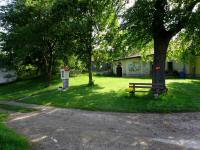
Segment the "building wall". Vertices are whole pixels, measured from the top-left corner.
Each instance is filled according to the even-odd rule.
[[[126,62],[126,71],[127,69],[126,75],[129,76],[140,76],[149,75],[150,73],[150,63],[146,62],[144,62],[140,59],[142,58],[135,58],[133,59],[127,59]]]
[[[126,60],[122,61],[121,62],[122,72],[122,76],[126,76],[127,72],[126,67],[126,62],[127,64]]]
[[[141,76],[150,75],[151,67],[150,63],[148,62],[144,62],[140,59],[142,58],[134,58],[132,59],[128,59],[114,62],[113,67],[113,71],[115,75],[116,73],[116,69],[118,64],[120,63],[122,68],[122,72],[123,76]]]
[[[190,73],[190,65],[189,64],[185,64],[180,62],[173,61],[169,61],[169,62],[173,62],[173,70],[180,72],[184,70],[184,66],[185,68],[185,73],[189,75]],[[168,68],[168,61],[166,64],[166,70],[165,68],[166,72]]]
[[[120,63],[122,68],[122,72],[123,76],[147,76],[151,74],[151,66],[152,68],[151,62],[143,62],[141,58],[131,58],[133,59],[128,59],[116,61],[113,64],[113,73],[116,74],[116,69],[118,64]],[[173,70],[176,71],[180,72],[184,70],[185,67],[185,72],[187,75],[191,75],[191,65],[187,64],[179,63],[181,62],[171,61],[167,61],[169,62],[173,62]],[[200,77],[200,56],[199,56],[196,61],[196,74],[199,74]],[[166,72],[168,68],[168,63],[166,63]]]

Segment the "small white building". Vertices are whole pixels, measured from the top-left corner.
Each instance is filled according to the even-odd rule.
[[[124,58],[113,61],[113,72],[116,76],[117,74],[117,68],[121,67],[121,72],[122,76],[150,76],[152,73],[152,61],[143,61],[142,56],[138,54],[128,57]],[[195,76],[200,76],[200,56],[196,56],[195,64],[193,65],[190,64],[186,64],[172,60],[166,62],[166,66],[165,67],[166,73],[170,75],[174,75],[176,72],[177,74],[184,71],[184,73],[188,76],[195,74]],[[151,56],[150,56],[148,57],[153,57]]]

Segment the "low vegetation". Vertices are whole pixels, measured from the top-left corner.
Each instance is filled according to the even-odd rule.
[[[25,113],[36,111],[36,109],[25,108],[23,107],[14,105],[0,104],[0,109],[4,109],[5,110],[18,112]]]
[[[30,150],[31,148],[30,149],[30,145],[27,140],[27,139],[19,135],[12,130],[7,128],[4,123],[4,122],[6,119],[8,115],[4,113],[0,113],[0,150]]]
[[[27,96],[36,95],[34,96],[25,98],[23,101],[27,103],[32,103],[44,105],[50,105],[60,107],[81,109],[97,111],[129,112],[158,112],[162,113],[175,112],[193,112],[200,111],[200,88],[199,90],[200,83],[200,79],[167,79],[167,85],[169,90],[167,95],[162,95],[159,99],[155,99],[151,94],[147,93],[137,93],[135,97],[131,97],[127,91],[129,81],[130,82],[151,82],[151,78],[128,78],[106,77],[95,77],[94,79],[96,84],[92,87],[87,86],[87,75],[82,75],[70,79],[70,87],[67,91],[63,92],[57,91],[57,88],[62,85],[60,79],[55,79],[52,86],[44,89],[44,85],[38,80],[33,80],[17,82],[10,85],[6,85],[0,86],[0,100],[16,99],[21,98]]]

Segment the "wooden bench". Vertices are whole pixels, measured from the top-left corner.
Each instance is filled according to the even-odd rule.
[[[149,90],[148,91],[146,90],[140,90],[142,89],[151,89],[150,92],[153,91],[154,96],[158,96],[161,90],[164,88],[162,84],[158,84],[146,83],[129,83],[129,88],[131,89],[130,93],[131,95],[135,95],[136,92],[149,92]],[[154,88],[155,88],[155,90],[151,90]]]

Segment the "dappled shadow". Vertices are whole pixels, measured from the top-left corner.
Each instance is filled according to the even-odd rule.
[[[46,87],[44,83],[39,79],[36,79],[32,80],[27,80],[22,82],[18,82],[2,85],[0,85],[0,100],[18,99],[21,98],[28,96],[36,95],[41,94],[45,92],[53,92],[51,91],[55,90],[55,86]],[[60,80],[53,80],[52,83],[54,85],[58,85],[60,84]]]
[[[73,108],[91,110],[107,111],[120,112],[147,112],[156,113],[187,112],[191,112],[200,111],[200,80],[176,80],[172,82],[170,81],[167,85],[169,89],[168,93],[165,95],[161,95],[159,99],[155,99],[151,93],[136,93],[136,96],[130,96],[126,89],[130,80],[123,81],[121,86],[121,80],[110,80],[114,78],[109,78],[101,77],[106,80],[98,80],[99,76],[97,79],[96,85],[90,88],[85,82],[73,85],[65,92],[58,91],[57,89],[62,83],[58,80],[54,80],[54,85],[44,89],[44,84],[39,80],[31,80],[23,82],[7,85],[0,91],[0,99],[4,98],[5,99],[12,98],[18,99],[24,96],[26,99],[21,100],[27,103],[32,103],[57,106],[68,108]],[[149,82],[148,79],[143,82]],[[35,95],[37,96],[30,96]]]
[[[172,82],[167,84],[168,87],[172,90],[172,89],[175,90],[175,89],[181,91],[178,89],[184,89],[189,91],[187,92],[193,92],[190,90],[199,90],[200,86],[200,80],[192,80],[188,82]]]
[[[83,84],[81,85],[71,86],[69,90],[66,92],[69,94],[73,94],[74,96],[77,95],[85,95],[89,94],[94,93],[98,90],[100,90],[104,88],[105,87],[102,87],[96,84],[93,86],[88,86],[87,84]]]
[[[114,111],[123,112],[156,112],[161,110],[159,110],[155,111],[155,109],[151,110],[152,107],[155,100],[152,95],[148,94],[144,96],[141,95],[132,97],[124,90],[120,90],[116,91],[112,90],[107,92],[101,92],[104,88],[100,86],[97,85],[93,87],[89,87],[86,85],[81,85],[79,86],[74,86],[70,87],[67,91],[63,92],[49,93],[50,94],[44,96],[42,95],[38,97],[35,97],[25,100],[25,102],[56,106],[68,108],[75,108],[88,110],[109,111],[116,112]]]
[[[194,98],[196,96],[200,96],[200,80],[194,80],[186,83],[182,82],[183,83],[179,82],[174,82],[170,83],[167,85],[169,89],[169,93],[170,92],[177,96],[181,96],[179,94],[183,94],[182,96],[192,96],[189,98]]]
[[[136,96],[130,96],[128,92],[125,91],[125,89],[104,91],[104,87],[99,86],[101,85],[96,85],[93,87],[88,87],[86,84],[74,86],[71,86],[67,91],[63,92],[56,91],[56,92],[43,95],[25,100],[25,102],[57,106],[59,107],[72,108],[91,110],[119,112],[141,112],[145,113],[146,112],[157,113],[157,112],[161,113],[182,112],[193,112],[200,111],[200,81],[193,81],[186,83],[175,82],[167,84],[169,89],[168,94],[160,96],[160,99],[154,99],[153,95],[149,93],[142,94],[137,92]]]

